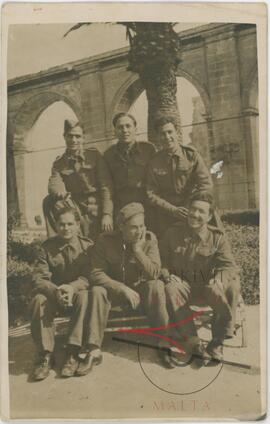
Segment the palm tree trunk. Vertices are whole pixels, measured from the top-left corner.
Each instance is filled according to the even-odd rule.
[[[140,78],[145,88],[148,102],[148,140],[155,144],[157,143],[157,135],[155,129],[155,122],[160,116],[165,115],[173,116],[176,123],[180,142],[182,142],[181,120],[176,97],[177,89],[177,84],[176,75],[174,67],[162,67],[158,66],[152,68],[150,72],[145,69],[140,74]]]
[[[168,115],[173,116],[176,123],[180,141],[182,141],[181,121],[176,97],[177,89],[177,85],[176,74],[177,66],[180,61],[180,40],[171,23],[148,23],[143,22],[134,24],[130,29],[136,32],[134,37],[130,36],[129,70],[138,73],[146,92],[148,103],[148,137],[151,142],[157,144],[157,136],[154,128],[156,119],[162,115]]]

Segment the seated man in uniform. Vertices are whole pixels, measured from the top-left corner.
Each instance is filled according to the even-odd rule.
[[[149,209],[146,205],[146,198],[145,185],[147,165],[155,153],[155,148],[150,142],[136,142],[136,130],[137,124],[135,119],[132,115],[125,113],[118,113],[113,120],[113,124],[118,141],[118,143],[112,146],[105,152],[104,156],[111,174],[113,183],[114,199],[115,217],[122,207],[131,202],[143,203],[147,217],[149,221]]]
[[[84,148],[83,143],[83,130],[79,122],[71,120],[65,120],[64,127],[64,136],[67,148],[64,154],[56,159],[53,165],[48,187],[49,195],[44,199],[43,208],[47,228],[48,236],[55,235],[56,231],[55,215],[58,209],[65,205],[68,205],[76,208],[80,214],[81,220],[81,233],[85,236],[95,240],[101,231],[111,231],[113,227],[112,214],[113,214],[112,193],[112,184],[110,175],[105,162],[98,150],[94,148]]]
[[[157,241],[154,234],[146,230],[144,219],[144,209],[142,205],[134,202],[123,207],[118,214],[118,221],[119,231],[101,234],[92,252],[92,270],[90,278],[93,285],[91,293],[88,346],[89,352],[84,361],[80,363],[77,373],[82,376],[91,371],[92,365],[101,362],[101,346],[109,314],[112,304],[130,308],[135,310],[141,302],[143,308],[149,319],[151,327],[168,326],[169,319],[166,307],[166,302],[163,282],[158,279],[160,271],[160,259]]]
[[[189,199],[193,191],[199,191],[212,190],[213,185],[210,174],[201,156],[193,146],[179,144],[179,141],[175,122],[173,117],[165,116],[158,119],[155,126],[163,149],[155,154],[149,164],[146,188],[149,201],[155,211],[156,220],[155,225],[155,233],[160,238],[164,232],[175,222],[180,220],[185,220],[187,216],[187,207]]]
[[[90,253],[93,243],[89,240],[78,235],[80,224],[80,217],[75,209],[66,207],[58,211],[56,218],[57,235],[46,240],[43,244],[35,267],[33,297],[30,305],[31,323],[31,332],[38,351],[38,358],[33,375],[34,380],[44,380],[48,375],[53,362],[54,338],[54,330],[53,321],[57,311],[71,314],[67,344],[67,356],[61,373],[62,377],[69,377],[75,374],[78,364],[78,353],[82,344],[84,320],[88,305],[88,292],[90,269]]]
[[[199,192],[193,195],[190,202],[188,213],[188,223],[177,222],[165,234],[160,244],[160,248],[162,263],[162,275],[166,285],[167,301],[170,305],[174,321],[184,320],[192,315],[188,304],[202,303],[208,305],[213,309],[212,338],[207,347],[207,353],[214,359],[218,361],[222,360],[222,348],[224,339],[233,337],[235,328],[235,318],[240,290],[239,278],[228,241],[221,230],[208,224],[213,213],[213,201],[212,194]],[[189,346],[199,354],[203,352],[193,320],[188,320],[179,330],[179,334],[187,341]]]

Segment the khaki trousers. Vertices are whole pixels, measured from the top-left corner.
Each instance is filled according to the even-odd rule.
[[[90,303],[89,330],[88,343],[101,347],[107,323],[110,310],[112,306],[119,305],[123,307],[127,306],[113,295],[108,293],[106,289],[100,286],[94,286],[90,293]],[[139,287],[136,287],[136,291],[139,293],[141,300],[141,307],[144,313],[148,316],[151,327],[167,326],[169,323],[169,317],[166,304],[166,300],[165,287],[163,282],[159,280],[151,280],[146,282],[142,282]],[[160,330],[159,334],[163,334]]]
[[[43,294],[36,294],[30,303],[31,325],[31,334],[39,352],[47,351],[51,353],[54,349],[55,341],[55,329],[54,320],[56,312],[61,309],[57,304],[56,300],[51,295],[49,299]],[[84,321],[88,305],[88,290],[81,290],[74,294],[73,306],[70,311],[71,316],[67,339],[67,343],[81,347],[83,340]]]
[[[193,319],[189,319],[193,313],[190,309],[189,304],[200,305],[208,305],[213,309],[212,332],[213,338],[225,339],[233,337],[235,326],[236,312],[240,291],[240,283],[238,275],[231,271],[224,271],[222,274],[222,284],[223,288],[221,289],[216,284],[210,285],[191,285],[185,281],[185,285],[189,287],[189,293],[181,287],[181,283],[168,283],[165,288],[167,300],[168,310],[171,318],[174,322],[183,321],[183,324],[179,328],[179,335],[187,339],[191,337],[198,337]]]

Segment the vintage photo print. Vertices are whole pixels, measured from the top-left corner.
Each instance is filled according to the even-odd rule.
[[[262,419],[266,412],[266,166],[266,10],[265,4],[217,3],[54,3],[6,3],[2,15],[2,170],[1,319],[1,406],[3,419],[58,419],[87,420],[142,419],[165,420]]]

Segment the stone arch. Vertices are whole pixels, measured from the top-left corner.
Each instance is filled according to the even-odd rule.
[[[10,124],[9,131],[9,139],[8,143],[13,153],[14,173],[16,176],[15,180],[17,185],[14,189],[17,193],[17,201],[18,205],[17,209],[20,211],[20,226],[23,227],[27,226],[26,217],[26,198],[25,175],[25,153],[27,152],[26,137],[28,133],[40,116],[46,109],[54,103],[61,101],[67,104],[75,113],[79,120],[81,120],[82,114],[80,108],[73,100],[62,94],[54,91],[44,91],[32,96],[25,101]]]
[[[179,67],[178,68],[177,73],[177,77],[182,77],[186,79],[196,88],[202,99],[205,108],[205,112],[207,116],[211,117],[211,104],[209,96],[207,91],[197,79],[189,73]]]
[[[110,113],[108,118],[109,120],[109,127],[111,127],[113,117],[116,113],[121,112],[127,112],[131,106],[134,102],[144,90],[144,88],[138,76],[133,74],[122,84],[115,96],[112,102],[110,109]]]
[[[136,100],[144,90],[144,88],[138,76],[136,75],[131,75],[122,85],[119,89],[114,98],[110,109],[109,120],[111,124],[113,115],[119,112],[125,112],[129,110],[131,106]],[[202,99],[205,109],[206,115],[209,116],[211,115],[211,109],[209,96],[206,90],[202,86],[197,79],[190,74],[178,67],[177,73],[177,77],[182,77],[186,79],[196,88],[200,95]]]
[[[27,131],[29,131],[42,113],[44,111],[52,104],[59,101],[62,101],[68,104],[74,112],[80,121],[82,116],[81,109],[73,100],[64,95],[57,92],[48,91],[44,91],[28,98],[23,104],[20,108],[13,121],[13,132],[19,135],[24,136]]]

